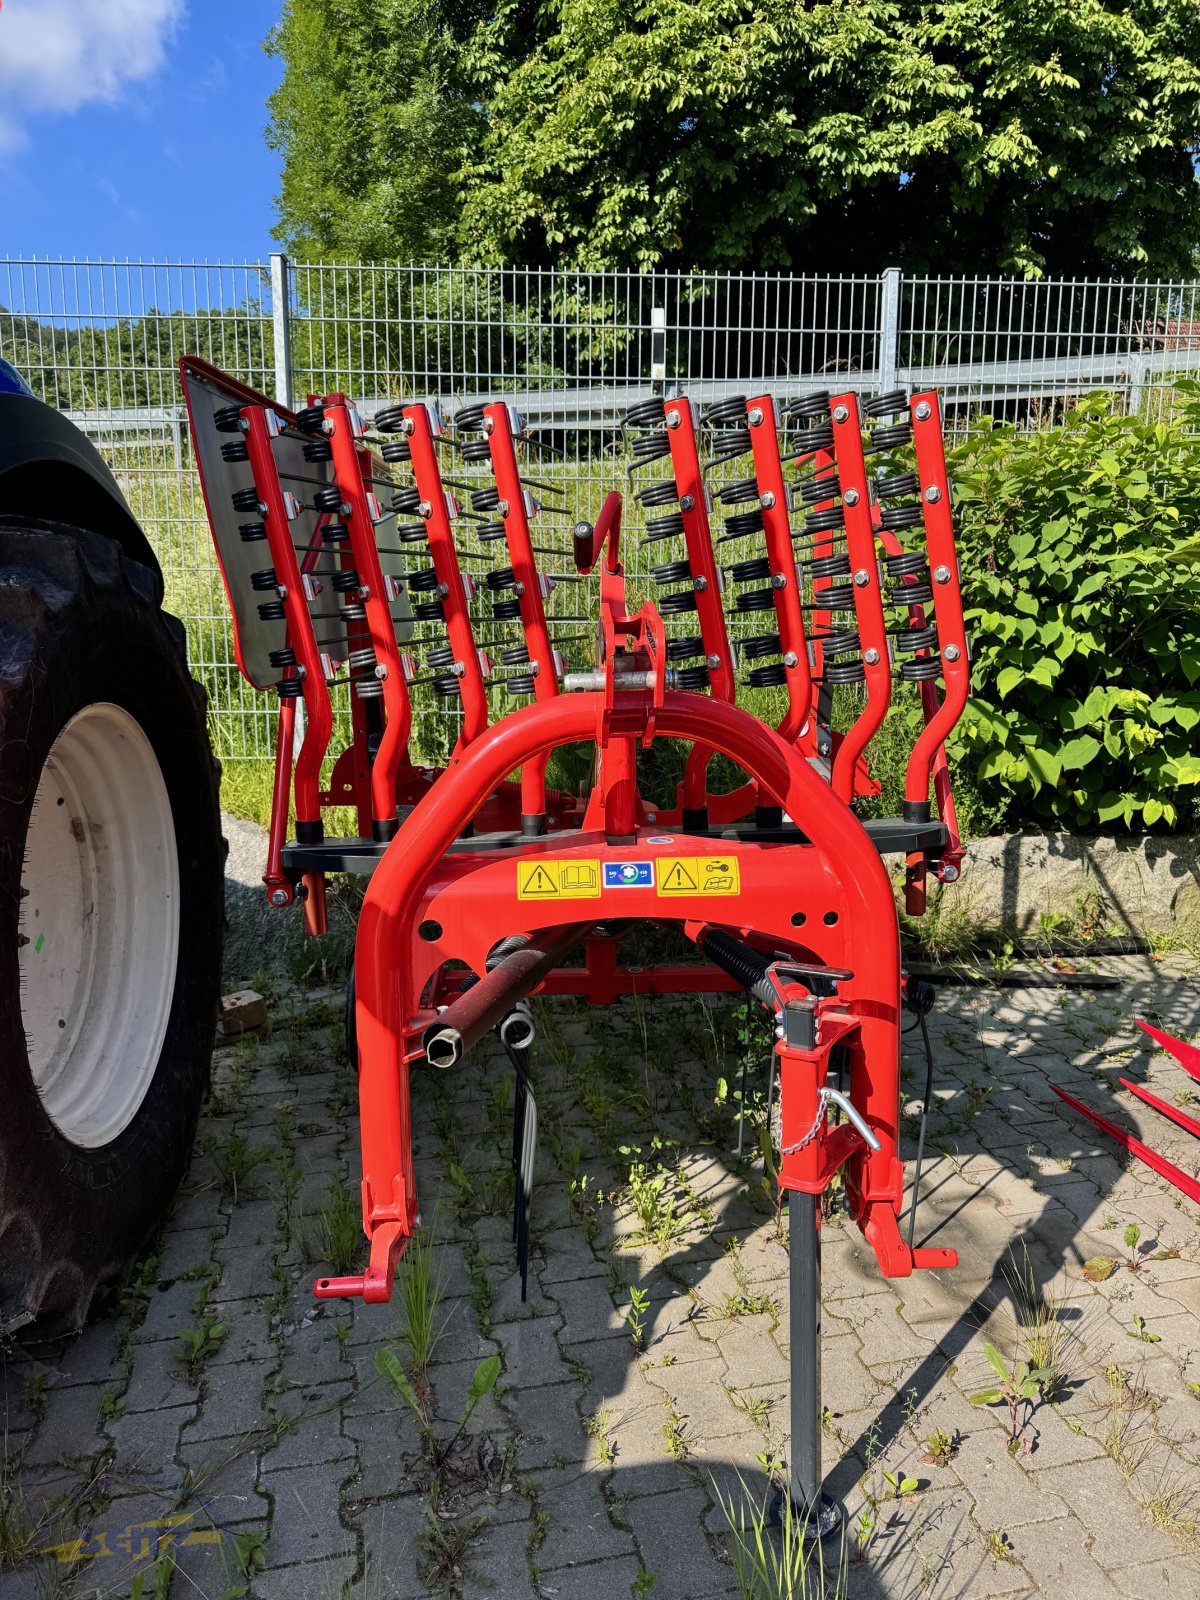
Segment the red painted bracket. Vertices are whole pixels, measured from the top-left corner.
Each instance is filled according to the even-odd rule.
[[[1150,1107],[1166,1117],[1194,1137],[1200,1138],[1200,1121],[1191,1117],[1141,1086],[1121,1076],[1118,1080],[1124,1087]]]
[[[1200,1048],[1185,1042],[1151,1025],[1139,1020],[1137,1025],[1154,1040],[1160,1047],[1173,1056],[1183,1069],[1200,1082]]]

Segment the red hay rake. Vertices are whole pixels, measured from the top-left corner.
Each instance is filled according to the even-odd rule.
[[[419,1220],[411,1154],[409,1076],[414,1065],[448,1069],[495,1027],[518,1072],[518,1258],[524,1275],[533,1159],[529,993],[575,994],[601,1005],[625,994],[748,990],[774,1019],[780,1188],[789,1194],[792,1382],[791,1493],[815,1535],[838,1523],[820,1484],[820,1196],[841,1172],[848,1206],[887,1276],[956,1264],[953,1250],[915,1248],[901,1233],[899,1034],[903,1008],[924,1017],[933,995],[902,973],[895,901],[884,857],[904,857],[907,910],[923,912],[928,879],[954,880],[962,857],[943,745],[968,697],[968,662],[937,394],[728,398],[701,413],[685,398],[640,400],[626,414],[630,483],[658,601],[631,608],[621,558],[622,496],[612,492],[592,526],[547,503],[520,468],[529,443],[504,402],[460,408],[448,433],[426,404],[388,406],[367,426],[342,394],[328,394],[293,414],[192,357],[181,364],[206,501],[234,620],[238,663],[249,682],[280,696],[274,801],[265,884],[273,906],[301,899],[309,931],[323,931],[327,872],[371,873],[357,933],[355,970],[366,1272],[317,1282],[316,1295],[388,1300],[397,1261]],[[866,759],[898,686],[915,685],[925,718],[908,760],[902,816],[860,821],[854,799],[877,792]],[[667,923],[691,939],[705,960],[688,966],[626,967],[617,958],[618,929],[632,920]],[[410,750],[413,694],[425,691],[458,716],[458,739],[444,769],[423,766]],[[660,739],[692,746],[673,807],[651,807],[638,790],[637,755]],[[586,798],[546,789],[547,761],[557,746],[594,744],[594,779]],[[599,566],[598,610],[547,616],[550,598]],[[782,689],[783,716],[770,728],[736,702],[745,689]],[[717,751],[741,767],[745,779],[733,792],[711,793],[708,776]],[[321,812],[332,805],[356,809],[357,837],[326,838]],[[912,465],[871,475],[868,458],[913,446]],[[595,641],[569,672],[563,620]],[[323,786],[338,718],[353,731]],[[521,706],[493,718],[497,687]],[[560,965],[581,944],[584,966]]]

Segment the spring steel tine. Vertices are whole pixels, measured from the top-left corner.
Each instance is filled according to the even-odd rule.
[[[1185,1042],[1143,1021],[1138,1020],[1137,1025],[1152,1038],[1161,1048],[1174,1057],[1182,1068],[1200,1082],[1200,1048]]]
[[[1075,1097],[1056,1085],[1050,1084],[1051,1089],[1058,1097],[1110,1137],[1128,1153],[1135,1156],[1193,1201],[1200,1203],[1200,1180],[1196,1179],[1106,1118],[1091,1109]]]
[[[1200,1121],[1189,1116],[1139,1085],[1121,1076],[1118,1081],[1127,1089],[1146,1104],[1168,1118],[1196,1138],[1200,1138]]]

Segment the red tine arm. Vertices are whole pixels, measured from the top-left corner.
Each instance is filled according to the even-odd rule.
[[[577,570],[581,575],[587,575],[593,570],[607,541],[606,568],[613,575],[620,573],[619,545],[622,509],[622,495],[613,490],[606,497],[594,527],[584,523],[577,524],[574,533],[574,557]]]
[[[664,404],[674,479],[678,490],[686,548],[697,600],[697,617],[708,663],[709,681],[713,698],[734,703],[736,691],[731,648],[727,632],[719,575],[709,526],[708,505],[701,471],[692,403],[684,397]],[[684,809],[699,813],[707,807],[706,777],[713,750],[696,744],[685,762],[683,797]]]
[[[773,398],[765,396],[748,401],[748,414],[755,472],[760,494],[766,545],[774,582],[777,574],[786,580],[774,590],[776,616],[787,681],[788,709],[777,730],[782,737],[794,744],[807,726],[812,736],[807,742],[816,747],[811,717],[812,683],[788,509],[788,501],[778,444],[777,419]]]
[[[382,676],[386,724],[371,771],[370,785],[373,836],[377,839],[391,838],[397,830],[396,807],[396,777],[406,751],[411,724],[411,707],[398,649],[385,579],[381,569],[374,529],[373,496],[369,497],[363,474],[354,419],[343,397],[335,396],[325,403],[325,420],[332,449],[335,476],[349,513],[346,518],[355,565],[363,586],[360,597],[366,611],[368,632]]]
[[[535,664],[534,685],[536,699],[541,700],[558,693],[558,682],[537,567],[532,547],[523,487],[517,462],[510,411],[506,404],[497,403],[484,407],[484,424],[495,479],[501,502],[508,554],[516,584],[521,617],[530,663]]]
[[[854,589],[856,620],[862,649],[867,693],[866,704],[846,733],[833,760],[832,783],[836,793],[848,804],[854,795],[855,765],[885,717],[891,697],[891,665],[882,599],[878,553],[873,525],[861,433],[862,427],[857,395],[852,392],[833,397],[831,404],[835,452]]]
[[[932,391],[911,396],[911,414],[934,602],[935,619],[946,691],[938,710],[921,733],[911,753],[906,772],[905,807],[924,805],[927,816],[931,767],[939,750],[963,711],[969,692],[969,663],[944,452],[940,406],[937,394]],[[957,836],[950,843],[958,846]]]
[[[332,732],[332,710],[321,657],[308,608],[304,584],[292,540],[287,509],[272,453],[266,413],[260,406],[246,406],[241,414],[246,426],[244,438],[260,504],[280,600],[284,606],[288,640],[298,659],[307,724],[295,768],[296,832],[303,843],[317,843],[324,837],[320,809],[320,772]]]
[[[682,399],[664,404],[674,478],[679,492],[687,554],[697,595],[697,614],[708,660],[717,662],[708,669],[713,696],[732,704],[737,694],[717,566],[710,530],[707,504],[702,478],[691,402]]]
[[[463,668],[459,680],[464,717],[461,741],[463,745],[478,737],[487,726],[487,704],[482,674],[467,606],[467,600],[434,444],[431,422],[426,407],[420,405],[404,408],[404,420],[412,426],[408,435],[414,474],[422,499],[421,514],[426,519],[432,563],[437,574],[449,641],[457,664]]]

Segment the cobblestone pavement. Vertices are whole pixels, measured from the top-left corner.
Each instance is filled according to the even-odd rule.
[[[772,1463],[786,1456],[786,1258],[759,1164],[735,1157],[732,1097],[713,1103],[719,1074],[734,1088],[736,1032],[726,1003],[661,1001],[597,1011],[546,1005],[535,1063],[541,1135],[529,1300],[522,1305],[510,1241],[511,1073],[499,1056],[415,1084],[418,1180],[440,1296],[433,1359],[419,1372],[398,1309],[312,1301],[313,1277],[358,1262],[354,1085],[340,1042],[339,996],[292,992],[275,996],[273,1036],[220,1049],[191,1173],[165,1232],[117,1307],[62,1350],[14,1346],[4,1354],[5,1460],[0,1507],[0,1600],[39,1595],[397,1600],[449,1590],[473,1600],[736,1596],[723,1506],[763,1500]],[[1187,960],[1106,960],[1121,987],[1105,991],[944,989],[932,1029],[938,1067],[921,1235],[961,1251],[959,1269],[885,1282],[855,1228],[834,1216],[826,1227],[824,1376],[829,1483],[846,1508],[843,1591],[856,1598],[1195,1595],[1200,1407],[1200,1215],[1161,1181],[1125,1163],[1050,1095],[1052,1081],[1110,1109],[1120,1070],[1185,1103],[1195,1086],[1132,1027],[1137,1015],[1196,1030],[1200,974]],[[1008,1277],[1016,1268],[1050,1312],[1060,1371],[1054,1402],[1023,1407],[1013,1451],[1005,1408],[972,1406],[967,1397],[993,1383],[984,1341],[1013,1360],[1032,1351]],[[1196,1147],[1122,1093],[1120,1117],[1195,1171]],[[375,1363],[391,1349],[433,1422],[424,1442],[409,1403]],[[501,1378],[453,1440],[477,1364],[494,1353]],[[632,1289],[645,1297],[642,1353],[630,1347]],[[1118,1263],[1106,1281],[1089,1281],[1082,1266],[1098,1256]],[[918,1096],[923,1072],[906,1039],[906,1087]],[[401,1281],[420,1288],[420,1256]]]

